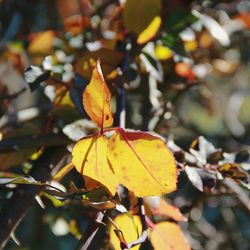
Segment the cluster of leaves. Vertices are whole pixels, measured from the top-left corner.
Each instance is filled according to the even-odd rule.
[[[244,144],[249,144],[248,129],[241,124],[238,117],[245,95],[230,96],[226,114],[222,117],[218,126],[214,101],[221,93],[213,94],[209,82],[212,74],[221,77],[234,76],[249,58],[244,50],[239,51],[239,42],[249,36],[249,11],[246,1],[233,1],[223,4],[211,2],[146,0],[106,1],[73,0],[57,1],[53,3],[26,1],[4,1],[0,5],[0,13],[7,13],[14,7],[12,19],[4,15],[0,20],[3,25],[0,30],[3,37],[0,43],[2,58],[0,62],[0,155],[1,215],[8,214],[7,221],[14,221],[11,225],[0,219],[0,248],[4,247],[10,236],[19,245],[13,231],[23,216],[22,209],[34,204],[25,205],[26,200],[35,199],[45,210],[38,222],[48,224],[55,235],[62,236],[71,233],[76,249],[110,249],[206,249],[213,237],[219,250],[223,244],[227,247],[227,239],[222,240],[215,237],[216,231],[203,212],[213,197],[234,197],[239,201],[236,206],[249,213],[249,152]],[[42,19],[40,8],[55,8],[58,14],[48,18],[54,24],[40,32],[31,32],[33,16],[30,11],[35,5]],[[215,147],[201,135],[206,135],[223,145],[234,153],[227,153]],[[230,221],[227,216],[222,209],[224,221]],[[196,138],[188,149],[184,150],[194,137]],[[228,212],[235,205],[227,205]],[[22,204],[14,204],[21,199]],[[230,242],[235,242],[231,235]]]

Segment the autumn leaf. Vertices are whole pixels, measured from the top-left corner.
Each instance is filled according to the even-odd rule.
[[[49,30],[47,31],[46,31],[35,34],[33,39],[28,48],[28,51],[33,54],[38,53],[44,54],[48,54],[51,52],[53,45],[53,40],[54,42],[55,35],[54,31],[50,30]]]
[[[87,176],[101,183],[109,190],[112,195],[114,195],[118,184],[115,176],[111,170],[108,163],[107,158],[107,149],[108,139],[102,135],[95,135],[93,136],[87,137],[77,142],[73,150],[72,154],[73,156],[72,161],[76,168],[79,173],[85,176]]]
[[[142,232],[142,226],[141,221],[139,216],[132,216],[128,214],[122,214],[117,216],[114,220],[114,225],[115,223],[116,229],[112,224],[110,227],[110,240],[115,250],[119,250],[122,248],[120,247],[121,243],[126,246],[127,243],[130,243],[137,240]],[[140,248],[140,244],[136,246],[131,248],[131,249],[136,250]]]
[[[119,129],[109,141],[108,148],[108,159],[116,177],[118,178],[119,183],[123,185],[135,193],[135,195],[140,197],[154,195],[160,195],[174,191],[176,188],[176,171],[174,158],[162,140],[157,137],[145,132],[126,131]]]
[[[146,29],[142,31],[139,35],[137,39],[137,43],[139,44],[143,44],[147,42],[153,38],[155,36],[159,29],[161,24],[161,18],[160,16],[156,16],[151,22]]]
[[[171,49],[162,45],[157,45],[155,48],[155,55],[157,59],[162,60],[167,60],[173,57],[174,53]]]
[[[175,65],[175,70],[176,74],[180,76],[181,77],[186,78],[190,81],[193,82],[196,78],[196,77],[191,67],[191,66],[186,63],[182,62],[180,62]]]
[[[151,214],[156,215],[165,216],[172,219],[176,221],[187,221],[187,218],[182,214],[178,208],[174,206],[169,204],[162,198],[158,196],[152,196],[150,197],[146,197],[144,198],[144,202],[146,206],[146,208],[148,208],[151,213]]]
[[[150,235],[150,240],[154,248],[154,250],[163,250],[161,249],[168,250],[189,250],[191,249],[186,240],[182,232],[180,227],[175,223],[169,222],[162,222],[155,225]]]
[[[98,60],[90,82],[83,93],[83,103],[86,111],[92,120],[97,123],[101,130],[100,132],[91,136],[79,140],[75,145],[72,152],[73,157],[72,162],[76,169],[85,179],[85,184],[87,188],[94,187],[100,183],[113,195],[115,194],[118,184],[125,186],[128,190],[133,192],[136,196],[141,197],[155,195],[160,195],[174,191],[176,188],[176,182],[177,176],[175,160],[165,143],[162,139],[149,133],[138,131],[127,131],[120,128],[105,128],[112,125],[113,121],[110,105],[110,93],[103,77],[99,61]],[[63,169],[61,176],[65,174]]]
[[[101,128],[110,127],[113,123],[113,116],[111,112],[110,102],[111,98],[111,97],[110,93],[106,84],[102,73],[100,63],[98,59],[96,66],[93,71],[92,77],[90,82],[85,89],[84,93],[83,94],[83,104],[87,113],[91,119],[93,121]]]
[[[218,171],[222,174],[223,177],[227,177],[231,178],[235,180],[242,181],[247,183],[249,180],[249,176],[247,172],[239,165],[241,164],[233,163],[226,163],[218,167]]]

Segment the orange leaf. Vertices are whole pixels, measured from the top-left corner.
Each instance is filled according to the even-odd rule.
[[[189,250],[191,249],[186,240],[182,232],[180,227],[176,224],[171,222],[162,222],[155,225],[150,235],[150,240],[154,248],[154,250],[163,250],[161,249],[168,250]]]
[[[85,109],[87,113],[91,119],[93,121],[101,128],[108,127],[112,125],[113,123],[113,116],[112,116],[110,103],[111,97],[109,90],[103,77],[103,76],[99,60],[98,59],[96,66],[93,71],[92,77],[90,82],[87,86],[83,94],[83,104]]]
[[[148,197],[144,198],[145,205],[149,208],[153,215],[167,216],[168,217],[175,220],[176,221],[187,221],[187,218],[182,214],[178,208],[174,206],[169,204],[162,198],[158,196],[154,196],[152,197]]]
[[[77,15],[73,15],[68,17],[63,21],[65,30],[68,32],[70,32],[74,35],[81,33],[85,27],[89,26],[89,18],[85,16]]]
[[[153,38],[155,36],[159,29],[161,24],[161,18],[160,16],[156,16],[151,22],[146,29],[141,32],[137,39],[137,43],[139,44],[143,44],[147,42]]]
[[[171,153],[166,146],[164,141],[157,137],[145,132],[130,132],[120,129],[116,129],[116,133],[110,138],[108,145],[108,160],[116,177],[118,178],[118,182],[128,188],[129,190],[134,192],[136,196],[143,197],[145,196],[160,195],[174,191],[176,188],[176,181],[177,177],[175,160]]]
[[[180,62],[176,64],[175,68],[175,72],[181,77],[186,78],[190,81],[194,81],[196,78],[194,73],[191,67],[191,66],[186,63],[182,62]]]
[[[114,222],[117,228],[116,228],[112,225],[110,228],[110,240],[115,250],[119,250],[121,249],[120,245],[122,244],[122,245],[126,246],[126,243],[129,243],[134,241],[138,239],[142,231],[142,227],[140,217],[138,216],[131,216],[128,214],[122,214],[117,216],[114,220]],[[137,245],[137,246],[130,248],[135,250],[140,248],[140,245]]]
[[[110,168],[108,164],[107,157],[107,149],[108,139],[102,135],[93,135],[95,136],[90,136],[83,139],[77,142],[73,149],[72,154],[73,156],[72,161],[76,168],[79,173],[85,176],[87,176],[99,182],[105,186],[110,192],[113,196],[115,194],[117,186],[117,182],[116,178]]]

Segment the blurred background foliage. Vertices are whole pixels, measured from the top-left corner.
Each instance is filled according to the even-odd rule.
[[[180,222],[181,226],[192,249],[202,250],[231,249],[245,250],[250,249],[249,149],[250,141],[250,30],[250,2],[242,0],[232,1],[191,1],[185,0],[163,1],[67,0],[0,0],[0,134],[1,140],[20,136],[39,135],[50,132],[57,134],[65,133],[72,140],[90,134],[97,128],[86,120],[79,126],[65,127],[79,119],[87,117],[81,103],[81,94],[91,75],[94,63],[97,58],[101,59],[104,74],[113,96],[112,105],[115,114],[115,124],[119,125],[119,111],[121,107],[119,100],[126,90],[126,127],[156,132],[168,139],[169,147],[175,154],[180,172],[177,191],[167,196],[168,202],[179,208],[188,218],[188,222]],[[74,249],[90,222],[94,211],[71,201],[65,206],[56,206],[53,196],[44,195],[41,199],[45,209],[36,204],[31,208],[18,227],[5,249]],[[36,161],[44,152],[44,144],[6,153],[2,149],[0,156],[1,177],[28,174],[35,165]],[[141,44],[137,39],[154,17],[161,16],[161,27]],[[1,208],[12,194],[12,186],[4,186],[0,191]],[[79,189],[83,184],[81,178],[73,171],[70,177],[65,178],[62,185],[67,185],[71,180]],[[112,249],[109,239],[98,236],[103,249]],[[140,249],[153,249],[147,241]],[[91,246],[93,250],[100,248],[95,240]],[[67,162],[68,154],[63,161]]]

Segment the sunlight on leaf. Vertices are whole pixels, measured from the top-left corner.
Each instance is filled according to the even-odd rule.
[[[165,216],[172,219],[176,221],[187,221],[187,218],[182,214],[178,208],[174,206],[169,204],[162,198],[158,196],[153,196],[149,197],[145,197],[144,200],[147,209],[148,207],[150,211],[153,215],[155,215]]]
[[[155,54],[157,59],[162,60],[167,60],[173,57],[174,53],[172,50],[165,46],[161,45],[157,45],[155,48]]]
[[[161,249],[168,250],[189,250],[191,249],[186,240],[182,232],[180,227],[176,224],[171,222],[162,222],[155,225],[150,235],[150,240],[154,248],[154,250],[163,250]]]
[[[123,185],[135,193],[135,195],[140,197],[154,195],[160,195],[174,191],[176,188],[176,170],[174,157],[161,139],[148,133],[142,132],[130,132],[121,130],[111,138],[108,145],[108,159],[114,172],[118,179],[119,183]]]
[[[92,120],[93,121],[101,128],[108,127],[112,125],[113,123],[113,116],[111,112],[110,102],[111,98],[111,96],[108,88],[103,77],[102,71],[101,68],[100,63],[101,62],[97,61],[97,64],[93,71],[92,77],[90,82],[87,86],[83,94],[83,104],[86,111]]]
[[[74,168],[74,166],[70,161],[70,163],[63,167],[53,178],[55,180],[59,181]]]
[[[87,176],[99,182],[105,186],[110,192],[113,196],[115,194],[117,186],[117,182],[116,178],[110,168],[108,164],[107,157],[107,149],[108,139],[101,135],[96,135],[94,136],[87,137],[77,142],[73,149],[72,153],[73,157],[72,161],[76,168],[79,173],[83,175]]]
[[[161,17],[157,16],[156,16],[148,26],[146,29],[141,32],[137,39],[137,43],[139,44],[143,44],[147,42],[153,38],[155,36],[159,29],[161,24]]]
[[[29,52],[33,54],[35,53],[48,54],[50,53],[53,47],[53,43],[55,36],[55,35],[54,31],[50,30],[47,31],[38,33],[37,33],[28,48]]]
[[[125,240],[124,244],[125,243],[129,243],[134,241],[138,239],[142,231],[142,227],[140,217],[138,216],[132,216],[128,214],[122,214],[117,216],[114,220],[114,222],[116,226],[120,231],[116,233],[113,231],[117,229],[112,225],[111,224],[110,231],[110,240],[115,250],[119,250],[121,249],[120,244],[120,242]],[[135,250],[140,248],[140,245],[139,245],[132,248],[131,249]],[[119,236],[120,240],[118,238]]]

